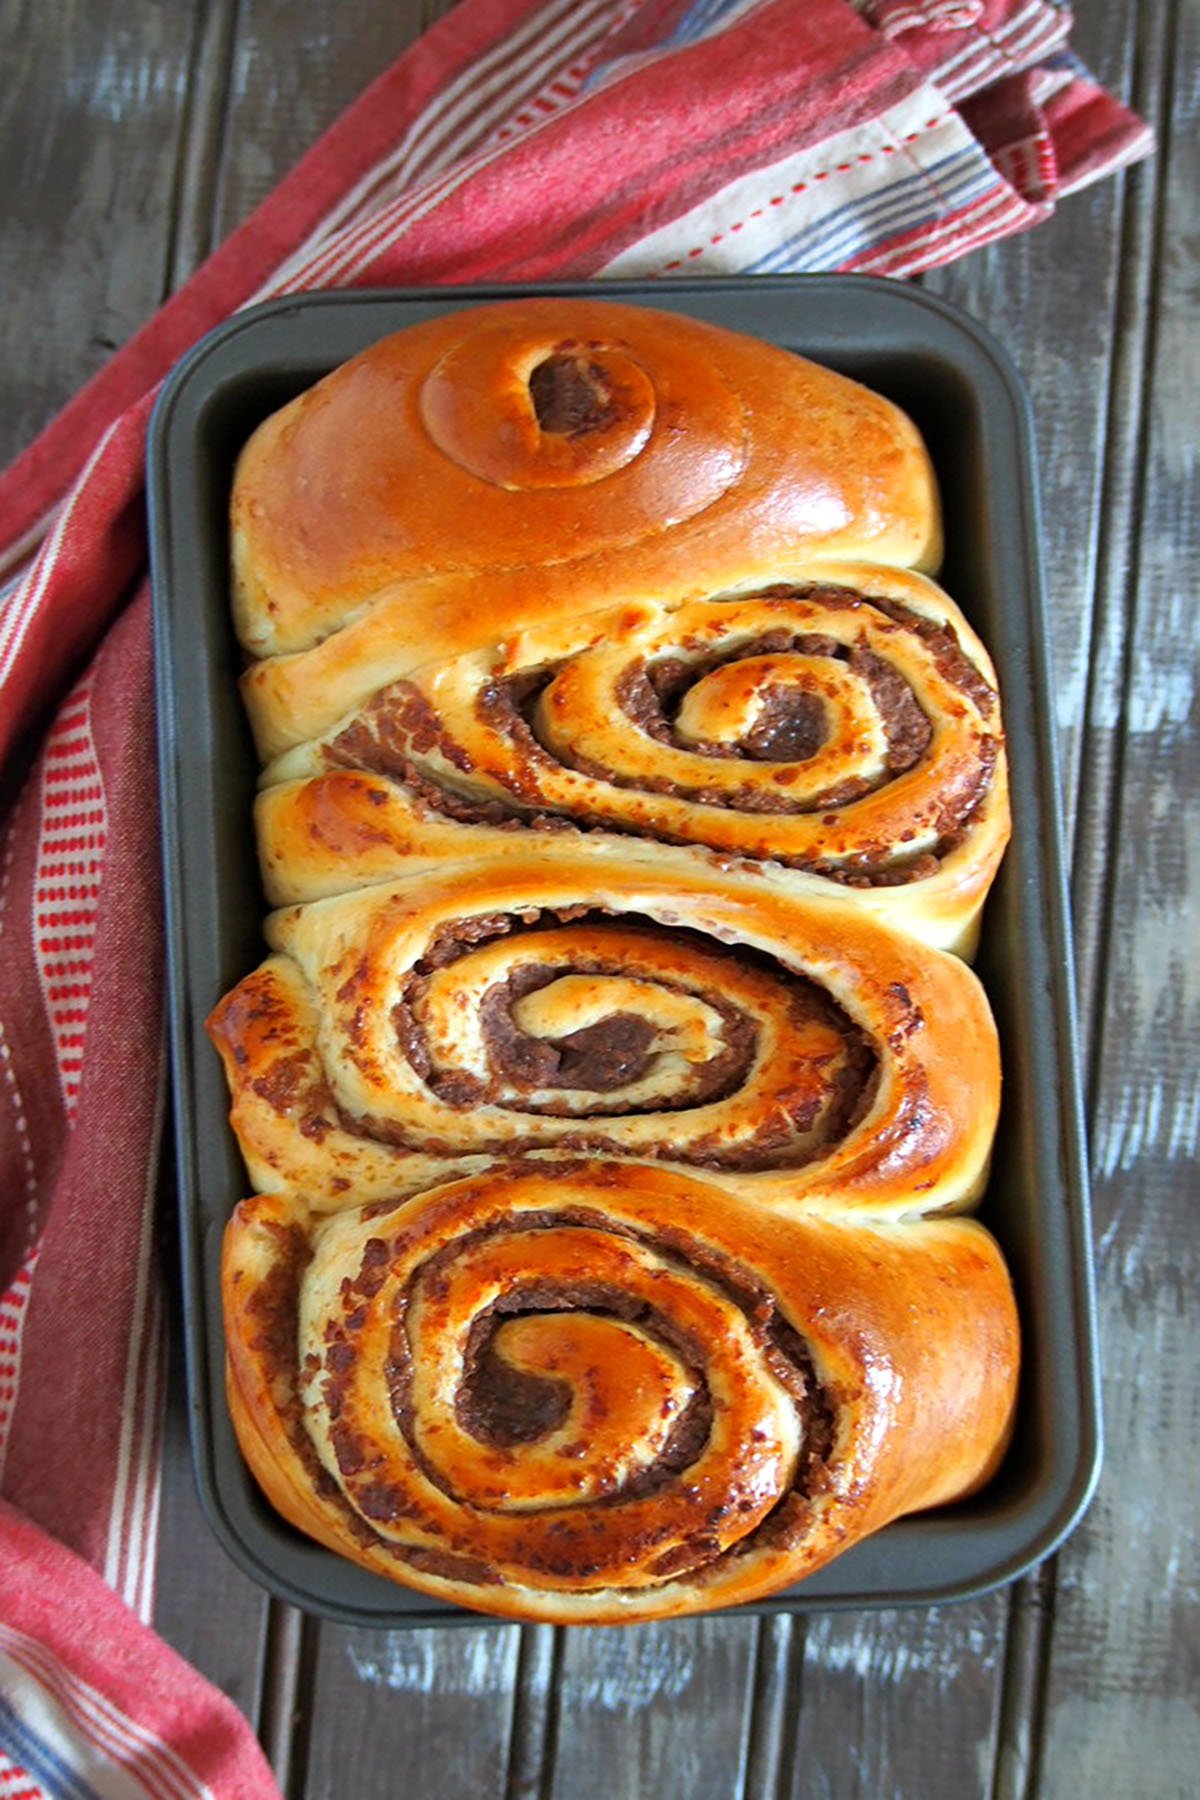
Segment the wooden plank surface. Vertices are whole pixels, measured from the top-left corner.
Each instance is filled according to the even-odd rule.
[[[555,1699],[557,1719],[543,1792],[550,1800],[642,1800],[642,1796],[737,1795],[743,1790],[754,1667],[755,1624],[751,1619],[684,1619],[620,1631],[581,1630],[564,1634]]]
[[[382,1632],[322,1627],[311,1695],[303,1787],[293,1789],[312,1796],[373,1793],[384,1770],[413,1770],[425,1792],[503,1800],[508,1791],[521,1629],[508,1624]]]
[[[186,131],[191,69],[193,9],[181,7],[176,16],[149,0],[71,0],[35,8],[8,0],[0,9],[0,166],[3,173],[0,225],[0,453],[6,463],[159,304],[167,290],[175,201],[175,169]]]
[[[1096,1505],[1059,1562],[1041,1747],[1042,1791],[1055,1798],[1088,1791],[1192,1795],[1200,1766],[1200,1564],[1196,1527],[1196,1447],[1200,1423],[1194,1323],[1200,1275],[1196,1228],[1200,1123],[1200,905],[1200,747],[1195,689],[1198,641],[1194,582],[1200,554],[1197,408],[1200,138],[1200,13],[1189,4],[1164,6],[1146,18],[1137,46],[1136,93],[1160,132],[1161,155],[1139,177],[1125,213],[1123,374],[1126,388],[1141,404],[1125,411],[1102,591],[1109,609],[1104,664],[1113,677],[1092,682],[1088,719],[1091,759],[1108,811],[1094,808],[1085,854],[1109,873],[1088,883],[1101,909],[1094,958],[1091,1079],[1095,1224],[1109,1458]]]
[[[1111,85],[1131,91],[1164,136],[1158,162],[1070,201],[1036,233],[968,259],[929,282],[991,325],[1013,354],[1031,389],[1041,453],[1046,549],[1094,1162],[1109,1450],[1097,1506],[1051,1566],[1012,1590],[958,1607],[807,1619],[690,1621],[622,1633],[490,1626],[384,1635],[301,1621],[236,1573],[206,1530],[190,1488],[177,1381],[168,1440],[158,1622],[166,1637],[230,1692],[268,1740],[289,1795],[372,1794],[418,1778],[428,1800],[658,1795],[759,1800],[807,1797],[1143,1795],[1152,1800],[1193,1792],[1200,1753],[1194,1457],[1199,1407],[1187,1324],[1200,1288],[1193,1217],[1199,1104],[1196,1088],[1200,757],[1195,744],[1197,311],[1197,0],[1098,0],[1080,12],[1073,41]],[[0,457],[14,452],[272,185],[320,131],[444,4],[332,9],[314,0],[215,0],[207,6],[1,2],[0,167],[17,172],[0,207]]]
[[[0,168],[7,173],[0,217],[0,462],[6,462],[150,315],[179,279],[180,180],[196,128],[196,82],[204,51],[203,8],[164,9],[152,0],[100,0],[99,4],[5,5],[0,11]],[[171,1370],[161,1514],[161,1542],[172,1573],[158,1584],[158,1623],[167,1638],[260,1724],[269,1619],[267,1597],[228,1562],[200,1513],[190,1473],[181,1369],[176,1357]]]

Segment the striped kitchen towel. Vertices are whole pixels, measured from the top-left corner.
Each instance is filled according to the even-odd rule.
[[[88,386],[0,481],[0,746],[8,795],[0,878],[0,1466],[0,1796],[272,1794],[271,1777],[235,1713],[140,1624],[151,1612],[162,1383],[161,1308],[152,1255],[154,1172],[162,1103],[161,962],[142,463],[147,419],[160,379],[205,330],[255,298],[322,287],[835,269],[908,276],[1045,218],[1059,196],[1147,152],[1147,129],[1070,59],[1068,11],[1034,0],[463,0],[359,100],[250,219]]]
[[[121,1605],[94,1570],[0,1502],[0,1550],[4,1592],[0,1612],[0,1795],[5,1800],[218,1800],[275,1800],[278,1790],[241,1714]]]

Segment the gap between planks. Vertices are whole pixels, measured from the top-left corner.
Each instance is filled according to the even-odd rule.
[[[186,282],[214,248],[215,224],[221,187],[239,0],[218,0],[217,4],[198,9],[189,64],[189,75],[164,276],[163,300]]]
[[[802,1681],[805,1624],[801,1614],[781,1614],[759,1619],[751,1702],[745,1753],[745,1778],[740,1800],[779,1800],[792,1790],[798,1723],[803,1696]]]
[[[308,1728],[311,1718],[311,1673],[315,1652],[316,1623],[294,1606],[272,1599],[269,1608],[262,1675],[260,1712],[256,1731],[283,1795],[303,1792],[306,1773]]]
[[[1124,732],[1113,737],[1094,726],[1096,682],[1116,667],[1127,682],[1136,600],[1125,601],[1126,570],[1136,568],[1136,507],[1145,479],[1145,397],[1153,354],[1157,256],[1161,247],[1161,202],[1143,208],[1128,184],[1124,196],[1125,213],[1108,411],[1110,452],[1105,461],[1099,566],[1101,591],[1096,609],[1075,860],[1076,917],[1093,928],[1082,934],[1080,1014],[1091,1019],[1104,976],[1104,949],[1111,933],[1111,882],[1098,900],[1089,890],[1089,872],[1098,866],[1088,847],[1106,836],[1119,796]],[[167,257],[168,285],[176,286],[210,248],[237,18],[236,0],[204,12],[194,51],[175,220]],[[1044,1569],[1018,1585],[1012,1597],[1005,1657],[994,1798],[1012,1800],[1030,1792],[1051,1612],[1052,1574]],[[798,1617],[759,1620],[743,1800],[771,1800],[789,1782],[804,1628]],[[264,1663],[261,1733],[284,1793],[302,1794],[316,1624],[291,1607],[272,1601]],[[557,1683],[562,1634],[548,1627],[525,1627],[515,1685],[506,1800],[528,1800],[545,1795],[552,1774],[558,1726]],[[1169,59],[1161,43],[1143,62],[1156,64],[1159,91],[1169,82]],[[1114,422],[1136,416],[1140,429],[1132,448],[1124,444]],[[425,7],[425,24],[448,9],[434,3]],[[1157,122],[1162,132],[1168,115],[1160,101]],[[1089,1028],[1082,1039],[1094,1051],[1093,1034]]]
[[[545,1625],[522,1626],[511,1716],[508,1765],[503,1800],[545,1800],[552,1779],[559,1721],[560,1674],[563,1648],[563,1629]]]
[[[1121,217],[1104,414],[1106,451],[1100,484],[1099,523],[1087,685],[1077,783],[1074,842],[1067,845],[1075,945],[1075,984],[1089,1139],[1094,1146],[1108,954],[1114,923],[1115,884],[1113,859],[1097,853],[1114,842],[1113,826],[1120,807],[1126,729],[1113,733],[1104,720],[1103,691],[1128,693],[1135,622],[1141,515],[1147,470],[1147,403],[1155,354],[1158,295],[1165,228],[1163,195],[1170,123],[1170,89],[1179,0],[1154,11],[1156,27],[1166,19],[1165,30],[1146,45],[1138,7],[1125,28],[1131,40],[1130,104],[1155,127],[1162,153],[1147,167],[1122,176]],[[1051,1661],[1058,1559],[1052,1558],[1014,1585],[1010,1601],[992,1800],[1032,1800],[1041,1787],[1041,1753]],[[1121,424],[1136,418],[1137,433],[1122,432]]]
[[[1176,2],[1152,8],[1150,30],[1142,30],[1139,8],[1133,21],[1131,103],[1156,130],[1160,151],[1150,162],[1122,177],[1122,214],[1105,427],[1106,452],[1101,490],[1097,574],[1076,810],[1077,826],[1071,866],[1072,909],[1075,927],[1075,968],[1080,1040],[1084,1051],[1088,1125],[1094,1131],[1103,1026],[1100,1000],[1107,987],[1107,957],[1113,930],[1114,862],[1105,851],[1114,844],[1120,806],[1128,722],[1123,716],[1114,731],[1109,694],[1127,695],[1135,637],[1141,523],[1147,471],[1149,397],[1157,336],[1157,317],[1165,223],[1165,172],[1169,152],[1171,73],[1178,21]],[[1123,429],[1128,420],[1137,420],[1136,432]]]

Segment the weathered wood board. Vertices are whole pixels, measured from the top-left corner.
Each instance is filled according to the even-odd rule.
[[[1193,1212],[1197,1194],[1200,748],[1196,745],[1198,276],[1197,155],[1198,0],[1096,0],[1079,10],[1074,46],[1157,124],[1162,146],[1157,161],[1067,202],[1049,224],[928,279],[979,317],[1007,344],[1031,391],[1039,443],[1064,805],[1071,854],[1082,1038],[1088,1075],[1108,1439],[1106,1471],[1091,1515],[1052,1564],[1007,1592],[935,1611],[684,1622],[623,1633],[486,1626],[383,1635],[302,1620],[237,1573],[207,1531],[190,1487],[179,1379],[174,1383],[164,1494],[158,1621],[166,1637],[224,1687],[260,1728],[289,1794],[386,1793],[416,1773],[429,1800],[713,1795],[713,1800],[891,1800],[891,1796],[1180,1796],[1194,1792],[1200,1759],[1195,1464],[1200,1409],[1189,1325],[1200,1291]],[[209,4],[0,3],[0,169],[0,457],[12,454],[268,191],[309,143],[445,4],[334,9],[311,0],[216,0]]]

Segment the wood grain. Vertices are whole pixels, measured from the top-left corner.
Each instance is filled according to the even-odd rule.
[[[288,1795],[376,1794],[420,1780],[424,1800],[587,1800],[592,1794],[754,1800],[945,1795],[1011,1800],[1192,1794],[1200,1755],[1198,1594],[1194,1457],[1200,1414],[1190,1322],[1200,1288],[1194,1217],[1198,1141],[1200,762],[1196,740],[1197,393],[1199,0],[1096,0],[1078,12],[1074,46],[1157,122],[1163,144],[1156,163],[1067,202],[1050,224],[929,279],[992,327],[1014,356],[1031,392],[1039,443],[1065,814],[1072,853],[1082,1030],[1088,1063],[1108,1445],[1106,1473],[1092,1513],[1049,1568],[1010,1591],[949,1609],[770,1620],[716,1618],[616,1633],[485,1626],[383,1635],[303,1621],[239,1576],[204,1525],[190,1487],[177,1378],[169,1423],[157,1621],[165,1636],[230,1693],[269,1741]],[[204,6],[0,0],[0,167],[11,173],[0,214],[0,458],[13,453],[259,200],[321,131],[446,3],[333,10],[315,0],[214,0]]]
[[[1049,225],[936,274],[928,283],[989,325],[1013,357],[1029,394],[1039,458],[1044,571],[1057,716],[1062,808],[1067,855],[1086,838],[1099,770],[1089,723],[1089,702],[1097,688],[1097,652],[1108,634],[1108,573],[1115,525],[1108,499],[1120,479],[1124,437],[1112,428],[1129,399],[1131,369],[1113,349],[1125,339],[1116,329],[1130,279],[1121,255],[1127,210],[1121,183],[1105,183],[1063,206]],[[1009,1596],[1005,1662],[992,1789],[996,1800],[1024,1800],[1038,1791],[1046,1675],[1052,1648],[1055,1562],[1015,1586]],[[1117,92],[1127,87],[1131,57],[1131,10],[1109,5],[1082,19],[1073,40]],[[1104,866],[1105,840],[1075,854],[1075,931],[1081,969],[1082,1041],[1086,1046],[1091,1012],[1089,979],[1099,935],[1092,870]]]
[[[639,1800],[650,1794],[665,1800],[689,1800],[696,1795],[733,1796],[742,1791],[754,1667],[755,1624],[744,1618],[683,1620],[622,1630],[586,1629],[567,1633],[558,1670],[557,1721],[544,1791],[547,1800]]]
[[[814,1619],[807,1624],[801,1676],[802,1707],[792,1766],[783,1792],[797,1800],[901,1800],[921,1793],[966,1796],[989,1793],[996,1737],[1003,1644],[1004,1602],[994,1598],[968,1605]]]
[[[1091,724],[1096,772],[1111,800],[1105,833],[1097,811],[1087,850],[1108,871],[1100,917],[1093,1012],[1092,1117],[1098,1274],[1109,1457],[1096,1506],[1059,1561],[1041,1759],[1043,1793],[1052,1797],[1088,1792],[1181,1796],[1195,1792],[1200,1743],[1197,1691],[1200,1582],[1195,1523],[1195,1452],[1200,1416],[1193,1323],[1200,1278],[1195,1222],[1200,1046],[1198,871],[1200,867],[1200,745],[1197,741],[1197,614],[1186,571],[1197,567],[1199,484],[1196,462],[1197,286],[1200,235],[1197,68],[1200,57],[1200,12],[1191,3],[1166,6],[1147,17],[1137,44],[1136,93],[1160,129],[1160,157],[1130,187],[1123,259],[1140,302],[1124,352],[1140,407],[1119,420],[1131,477],[1120,485],[1103,590],[1113,610],[1105,640],[1122,651],[1109,682],[1093,687]]]
[[[1064,816],[1068,845],[1073,839],[1091,661],[1101,513],[1099,502],[1105,479],[1108,413],[1113,382],[1112,349],[1121,222],[1117,185],[1104,184],[1064,205],[1048,225],[991,248],[925,278],[923,283],[986,324],[1013,360],[1031,401],[1039,469],[1045,586],[1053,666]]]
[[[175,198],[175,160],[184,128],[191,69],[193,9],[167,10],[149,0],[62,0],[45,7],[7,1],[0,13],[0,170],[4,171],[0,232],[3,303],[0,307],[0,465],[8,461],[157,306],[164,296]]]
[[[403,52],[434,15],[450,11],[450,0],[439,5],[410,0],[391,6],[338,7],[286,0],[246,0],[238,9],[236,34],[231,51],[224,108],[220,174],[212,211],[213,240],[219,242],[259,204],[287,171],[352,101]]]
[[[385,1778],[420,1787],[422,1794],[471,1796],[471,1800],[504,1800],[508,1784],[509,1756],[520,1641],[519,1627],[483,1625],[388,1632],[322,1627],[312,1696],[306,1780],[302,1792],[313,1797],[383,1793]]]

